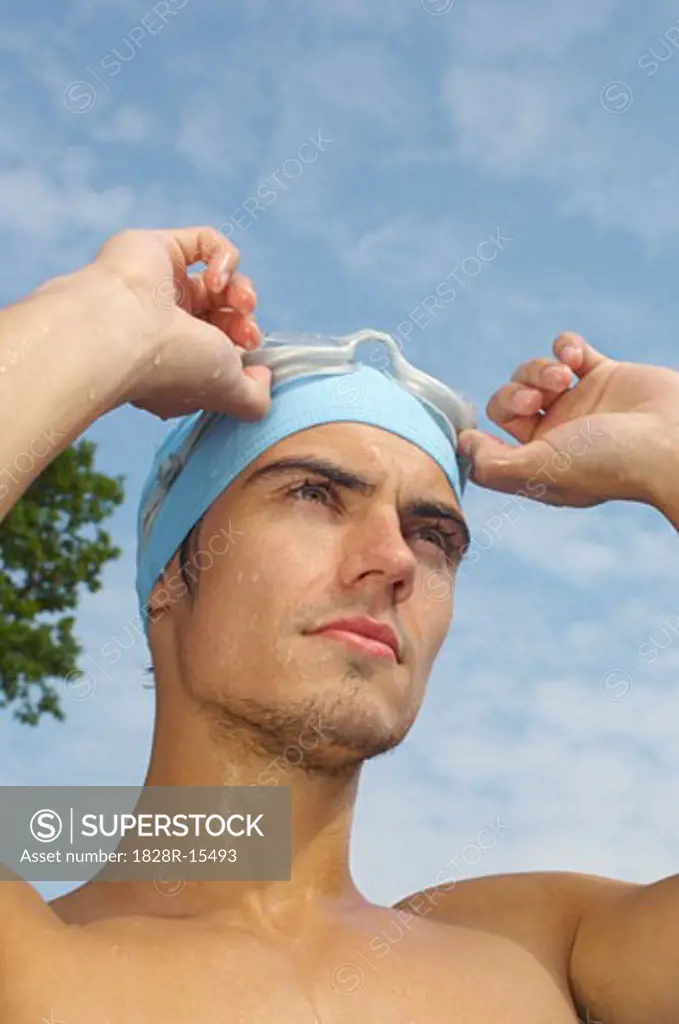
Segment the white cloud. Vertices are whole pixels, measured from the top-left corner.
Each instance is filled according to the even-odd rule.
[[[452,115],[460,156],[488,171],[508,175],[533,172],[541,175],[553,171],[557,162],[564,161],[569,171],[572,163],[581,158],[572,149],[578,142],[576,126],[572,123],[575,100],[568,77],[552,70],[546,74],[544,68],[509,69],[460,64],[450,70],[444,82],[444,94]],[[546,159],[547,169],[537,163]]]
[[[93,137],[104,142],[111,142],[134,143],[148,138],[152,125],[152,118],[138,106],[133,104],[123,104],[112,113],[107,122],[97,121],[93,129]]]
[[[582,587],[622,579],[634,579],[638,585],[646,580],[671,581],[674,572],[673,559],[676,539],[665,520],[646,507],[611,511],[603,506],[583,510],[555,509],[516,495],[477,489],[473,501],[466,502],[466,511],[472,532],[472,544],[464,570],[471,578],[479,561],[489,557],[489,552],[507,553],[543,571]]]
[[[666,117],[647,118],[653,102],[663,96],[663,87],[652,80],[649,71],[636,69],[640,85],[626,74],[627,53],[615,48],[607,36],[595,63],[587,52],[573,46],[579,35],[601,33],[613,11],[614,3],[564,5],[553,2],[539,5],[532,0],[514,0],[506,4],[472,5],[462,20],[453,62],[443,80],[443,96],[451,115],[455,150],[464,162],[505,179],[538,183],[555,194],[561,214],[585,216],[601,227],[620,229],[633,234],[653,247],[679,233],[679,217],[674,200],[679,184],[679,167]],[[625,110],[625,89],[631,94],[630,111]],[[639,40],[637,57],[644,48]]]
[[[51,175],[27,168],[20,171],[4,171],[0,175],[0,215],[0,227],[23,237],[29,244],[34,240],[46,242],[67,234],[69,230],[85,230],[106,234],[111,233],[127,221],[133,202],[132,190],[122,185],[98,191],[85,179],[73,181],[69,169],[54,168]]]
[[[478,56],[488,60],[509,56],[526,60],[536,56],[553,57],[563,52],[579,37],[593,34],[606,27],[618,4],[618,0],[572,0],[568,5],[552,0],[486,0],[481,4],[461,5],[455,12],[455,21],[451,23],[456,48],[470,56]]]

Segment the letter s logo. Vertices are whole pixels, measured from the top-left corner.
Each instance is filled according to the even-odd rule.
[[[54,811],[50,809],[42,809],[33,815],[30,822],[30,829],[31,833],[35,839],[41,842],[52,842],[59,836],[62,830],[62,822],[60,816]]]

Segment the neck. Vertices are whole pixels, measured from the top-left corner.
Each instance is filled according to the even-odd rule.
[[[310,720],[307,728],[298,732],[296,742],[282,741],[276,754],[274,738],[269,735],[264,744],[254,727],[228,721],[226,727],[214,711],[175,693],[171,702],[159,700],[155,725],[152,754],[144,786],[221,786],[277,785],[290,787],[291,809],[291,880],[275,882],[252,882],[188,881],[172,899],[166,899],[149,881],[125,882],[126,895],[119,891],[117,898],[137,908],[147,904],[149,913],[175,917],[252,918],[284,930],[295,925],[308,926],[309,918],[328,912],[330,908],[349,907],[365,902],[354,886],[349,869],[350,832],[360,772],[360,763],[343,766],[332,763],[332,751],[327,751],[328,765],[324,771],[322,744],[328,741]],[[304,759],[309,761],[313,750],[314,765],[311,769]]]

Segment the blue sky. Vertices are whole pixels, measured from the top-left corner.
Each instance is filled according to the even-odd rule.
[[[673,2],[616,0],[406,0],[386,4],[371,0],[233,0],[178,0],[153,6],[138,0],[67,0],[58,6],[39,2],[0,16],[0,236],[6,256],[0,303],[12,302],[49,277],[81,266],[110,234],[124,227],[211,223],[232,236],[257,287],[262,329],[345,332],[368,326],[402,334],[406,356],[470,396],[482,416],[487,399],[521,361],[550,353],[551,340],[564,329],[575,329],[612,357],[676,366],[679,157],[676,142],[676,99],[679,82],[679,15]],[[356,880],[369,899],[391,901],[436,879],[521,870],[564,869],[649,881],[678,870],[679,642],[662,625],[678,611],[675,532],[654,509],[618,503],[583,512],[524,505],[510,517],[499,513],[506,497],[471,486],[464,506],[479,552],[457,589],[453,625],[435,667],[422,713],[403,746],[364,769],[351,858]],[[111,670],[97,655],[108,640],[127,644],[125,625],[137,614],[133,579],[135,506],[153,452],[168,425],[129,407],[109,415],[89,429],[102,471],[126,476],[127,499],[110,526],[125,555],[106,570],[103,591],[83,597],[79,620],[87,682],[63,695],[68,719],[32,730],[0,720],[0,779],[4,784],[141,784],[150,746],[154,692],[143,687],[148,653],[140,638]],[[480,831],[498,818],[512,827],[478,859],[472,849]],[[426,318],[421,300],[454,278],[456,295]],[[492,261],[474,262],[480,243],[498,233],[505,240]],[[649,642],[658,655],[653,662],[638,649]]]

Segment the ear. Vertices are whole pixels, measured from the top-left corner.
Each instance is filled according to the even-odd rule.
[[[155,623],[167,610],[176,598],[172,597],[165,583],[165,573],[157,581],[152,590],[148,600],[148,618],[151,623]]]

